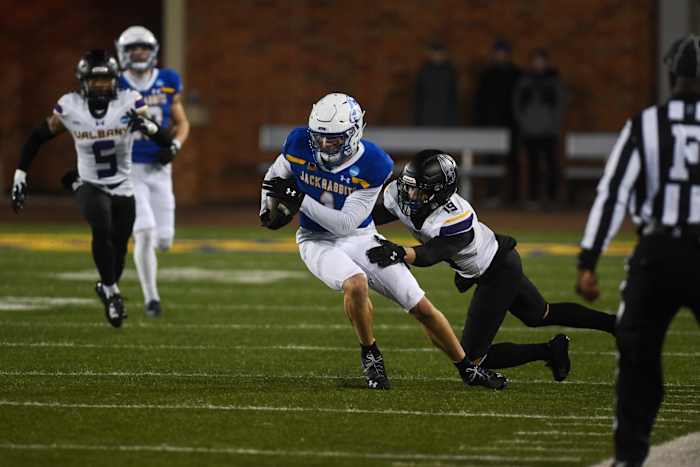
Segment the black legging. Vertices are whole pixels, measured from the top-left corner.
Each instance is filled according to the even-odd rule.
[[[132,230],[135,217],[135,202],[133,196],[116,196],[110,195],[90,183],[83,183],[76,192],[76,197],[82,214],[89,224],[92,231],[92,255],[103,285],[111,285],[117,283],[121,277],[125,264],[128,243]]]
[[[488,368],[503,368],[524,363],[504,344],[491,344],[505,317],[508,310],[526,325],[532,327],[555,325],[602,330],[614,334],[615,316],[590,309],[575,303],[558,303],[548,304],[534,284],[524,275],[520,255],[513,249],[507,252],[480,277],[469,308],[463,331],[461,343],[469,359],[474,361],[488,354],[487,364]]]

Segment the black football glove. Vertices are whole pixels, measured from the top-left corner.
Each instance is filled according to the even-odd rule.
[[[166,165],[174,160],[181,147],[181,143],[177,140],[173,139],[169,147],[165,148],[160,148],[162,149],[155,154],[158,160],[162,165]]]
[[[13,210],[17,215],[23,209],[26,198],[27,185],[26,180],[26,174],[23,170],[17,169],[15,172],[12,191],[11,192],[11,202]]]
[[[266,195],[278,200],[278,201],[282,203],[294,214],[299,211],[305,195],[302,191],[298,189],[295,179],[285,179],[278,177],[276,177],[270,180],[264,180],[262,185],[263,189],[270,192]]]
[[[382,268],[405,261],[404,260],[406,253],[404,247],[377,236],[374,237],[380,244],[380,246],[374,247],[368,250],[366,253],[371,263],[376,263]]]
[[[62,176],[61,181],[62,186],[68,191],[73,192],[80,186],[81,182],[79,178],[78,171],[75,169],[71,169]]]
[[[147,136],[152,136],[159,132],[160,127],[157,123],[146,116],[138,113],[132,109],[126,115],[128,119],[128,127],[131,132],[138,131]]]

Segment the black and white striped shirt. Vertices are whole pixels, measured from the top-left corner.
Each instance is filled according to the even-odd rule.
[[[700,96],[672,98],[666,105],[649,107],[626,123],[607,161],[604,173],[597,187],[597,196],[590,213],[582,241],[580,246],[593,256],[593,268],[598,255],[605,250],[621,225],[627,207],[635,224],[641,228],[650,227],[686,227],[690,225],[700,225]]]

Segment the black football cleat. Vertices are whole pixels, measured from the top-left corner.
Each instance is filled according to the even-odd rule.
[[[127,315],[123,300],[120,294],[116,294],[109,298],[108,303],[105,308],[106,317],[108,322],[115,328],[120,328],[122,324],[123,320],[127,318]]]
[[[109,301],[104,291],[102,282],[101,281],[97,281],[95,285],[95,291],[102,303],[106,308],[109,304]]]
[[[367,352],[365,356],[361,356],[361,367],[369,389],[390,389],[391,386],[384,366],[383,357],[380,352],[376,355],[371,352]]]
[[[547,344],[551,352],[551,359],[546,365],[551,369],[554,380],[560,382],[566,379],[571,369],[571,362],[568,353],[570,338],[563,334],[557,334]]]
[[[509,382],[505,376],[497,372],[474,364],[470,362],[462,369],[460,369],[460,375],[464,383],[471,386],[478,385],[497,390],[501,390],[505,389]]]
[[[160,316],[162,312],[160,301],[156,300],[150,300],[145,307],[145,311],[146,315],[150,317],[155,318]]]

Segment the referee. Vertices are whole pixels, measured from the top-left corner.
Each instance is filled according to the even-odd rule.
[[[595,268],[598,258],[618,230],[627,208],[637,226],[639,241],[627,264],[627,278],[622,287],[622,298],[617,315],[616,336],[619,355],[618,364],[616,415],[614,430],[616,466],[641,466],[648,453],[650,433],[663,397],[661,349],[670,322],[681,307],[689,307],[700,321],[700,36],[690,35],[675,42],[664,59],[669,68],[673,96],[663,105],[649,107],[627,121],[608,159],[587,224],[578,261],[577,292],[590,302],[599,296]]]

